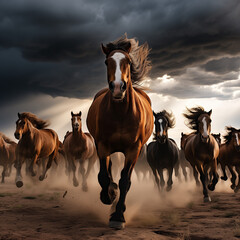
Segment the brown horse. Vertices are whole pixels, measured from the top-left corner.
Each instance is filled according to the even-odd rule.
[[[239,190],[240,186],[240,180],[239,181],[238,179],[238,184],[236,187],[236,176],[235,172],[233,168],[235,165],[235,168],[238,174],[239,179],[240,179],[240,130],[232,127],[226,127],[227,133],[227,134],[223,136],[224,138],[224,143],[220,146],[220,150],[218,159],[221,166],[223,173],[223,177],[222,175],[221,179],[226,181],[228,179],[226,173],[225,169],[226,167],[227,166],[232,175],[231,182],[232,183],[231,188],[236,192]]]
[[[151,102],[147,94],[138,88],[132,85],[141,81],[150,69],[150,63],[147,58],[149,51],[147,44],[139,46],[135,39],[129,39],[125,36],[117,40],[106,45],[106,47],[102,45],[102,49],[106,57],[107,72],[109,89],[104,89],[97,93],[88,113],[87,122],[87,126],[95,141],[100,162],[100,171],[98,175],[98,179],[102,189],[100,196],[101,201],[105,204],[112,204],[116,197],[117,189],[117,184],[113,182],[111,171],[111,164],[110,154],[117,152],[122,152],[125,156],[125,160],[124,167],[121,173],[121,178],[119,182],[120,196],[115,211],[110,218],[109,226],[115,228],[120,229],[124,227],[124,212],[126,208],[125,203],[126,196],[131,184],[131,175],[136,162],[143,146],[147,141],[151,134],[153,129],[153,114],[151,108]]]
[[[25,112],[23,113],[18,113],[18,119],[16,123],[16,130],[14,134],[17,140],[19,139],[16,150],[16,161],[15,166],[17,171],[16,174],[16,183],[17,187],[22,187],[23,183],[21,173],[21,169],[22,165],[26,159],[31,159],[29,169],[33,177],[37,174],[34,170],[35,165],[39,159],[48,158],[47,164],[45,164],[42,174],[39,177],[40,182],[45,179],[47,170],[51,167],[53,159],[54,160],[58,152],[59,143],[58,136],[55,131],[46,128],[48,125],[48,123],[38,118],[32,113]]]
[[[12,165],[15,161],[16,160],[16,156],[15,153],[17,144],[13,141],[4,135],[5,134],[0,133],[0,165],[2,165],[3,166],[2,177],[1,183],[4,183],[4,180],[5,176],[10,176]]]
[[[192,165],[193,169],[197,170],[200,174],[200,178],[203,188],[204,202],[208,202],[212,200],[211,199],[208,194],[208,191],[206,187],[207,173],[210,167],[210,174],[213,176],[211,184],[208,185],[208,189],[212,191],[214,190],[216,185],[218,181],[217,166],[217,159],[219,152],[219,147],[217,142],[214,137],[210,134],[211,130],[211,118],[210,118],[212,111],[207,112],[201,107],[197,107],[195,108],[187,109],[187,112],[183,114],[188,120],[188,127],[195,131],[185,139],[184,153],[186,158],[190,163]]]
[[[87,179],[91,170],[95,163],[97,158],[97,154],[93,137],[88,133],[83,133],[82,129],[81,114],[81,110],[79,113],[75,114],[71,111],[72,132],[68,132],[64,140],[63,144],[67,162],[68,170],[73,172],[73,184],[76,188],[79,184],[79,183],[76,177],[76,160],[79,161],[80,166],[79,167],[79,171],[83,178],[82,185],[82,190],[87,192],[88,188],[87,183]],[[86,172],[84,164],[88,161],[88,167]]]

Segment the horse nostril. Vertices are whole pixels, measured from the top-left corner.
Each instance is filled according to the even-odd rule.
[[[124,91],[126,90],[127,86],[125,81],[123,81],[121,85],[121,90]]]
[[[115,83],[111,82],[109,84],[109,88],[113,93],[114,89],[114,84]]]

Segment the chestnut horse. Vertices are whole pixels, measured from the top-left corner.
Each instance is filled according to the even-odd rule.
[[[49,124],[45,121],[38,118],[32,113],[25,112],[23,113],[18,113],[18,119],[16,122],[16,130],[14,134],[19,141],[17,145],[16,152],[16,161],[15,166],[17,171],[16,174],[16,186],[22,188],[23,184],[21,172],[21,168],[26,159],[31,159],[30,161],[29,170],[33,177],[36,175],[34,168],[37,162],[45,158],[49,158],[43,169],[42,173],[39,177],[40,182],[46,178],[46,173],[51,166],[53,159],[54,161],[58,152],[59,143],[58,136],[56,132],[50,129],[45,129]]]
[[[65,137],[63,144],[67,162],[68,170],[73,172],[73,184],[76,188],[79,184],[79,183],[76,177],[76,160],[79,161],[80,166],[79,167],[79,171],[82,176],[83,181],[82,182],[82,191],[88,191],[87,180],[89,174],[95,163],[97,158],[97,154],[93,137],[88,133],[83,133],[82,129],[81,114],[81,110],[79,113],[75,114],[71,111],[72,132],[68,132]],[[84,164],[88,161],[88,167],[86,172]]]
[[[155,130],[156,132],[154,137],[154,141],[149,144],[147,148],[147,160],[152,170],[157,186],[159,190],[163,190],[165,183],[163,175],[163,170],[166,169],[168,170],[168,178],[166,191],[170,191],[172,188],[172,183],[173,185],[172,176],[173,170],[175,166],[179,160],[179,151],[178,147],[176,143],[172,138],[168,138],[168,129],[174,127],[175,123],[175,119],[172,113],[170,113],[165,110],[158,113],[153,112],[155,119]]]
[[[143,80],[150,68],[150,62],[147,58],[149,51],[147,44],[139,46],[135,39],[129,39],[125,36],[115,41],[107,44],[106,47],[102,44],[102,49],[106,57],[107,72],[109,89],[104,89],[97,93],[88,113],[87,120],[87,126],[95,141],[100,162],[100,171],[98,175],[98,179],[102,189],[100,196],[101,201],[105,204],[112,204],[117,195],[117,184],[113,182],[111,171],[111,162],[110,155],[115,152],[122,152],[125,156],[124,168],[122,169],[121,176],[119,183],[120,195],[115,212],[111,214],[109,226],[118,229],[122,229],[125,223],[124,212],[126,208],[125,203],[126,196],[131,184],[131,175],[136,162],[143,146],[151,135],[153,128],[153,116],[151,108],[151,102],[146,93],[133,85],[139,83]]]
[[[4,166],[3,167],[2,176],[1,184],[2,183],[6,182],[4,180],[5,176],[10,176],[12,165],[15,161],[16,160],[16,156],[15,153],[17,144],[13,141],[4,135],[5,134],[0,133],[0,165]]]
[[[236,174],[233,168],[235,165],[235,168],[238,174],[239,179],[240,179],[240,130],[232,127],[226,127],[227,133],[227,134],[223,136],[224,139],[224,143],[220,146],[220,150],[218,159],[221,166],[223,173],[223,177],[222,175],[221,179],[226,181],[228,179],[226,173],[225,169],[226,167],[227,166],[232,175],[231,182],[232,183],[231,188],[236,192],[239,190],[240,186],[240,180],[239,181],[238,179],[238,184],[236,187]]]
[[[186,136],[185,142],[184,151],[186,159],[189,161],[193,168],[194,172],[195,179],[196,179],[195,172],[196,168],[200,175],[200,179],[203,187],[204,202],[208,202],[212,200],[211,199],[208,194],[208,191],[206,187],[207,175],[208,170],[210,169],[210,174],[213,176],[211,184],[207,185],[209,190],[213,191],[218,181],[217,166],[217,159],[219,152],[219,147],[217,142],[211,134],[211,118],[210,118],[212,111],[207,112],[201,107],[197,107],[189,109],[187,107],[187,112],[183,114],[188,120],[188,127],[195,131],[187,137]]]

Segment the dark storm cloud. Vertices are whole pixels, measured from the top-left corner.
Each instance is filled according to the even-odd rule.
[[[152,49],[151,56],[153,64],[152,74],[153,78],[167,74],[177,77],[186,76],[187,80],[181,78],[184,83],[190,82],[194,84],[215,84],[230,78],[235,79],[235,72],[239,69],[240,41],[240,27],[239,23],[240,5],[238,0],[222,1],[179,1],[159,0],[145,1],[141,0],[127,1],[105,1],[53,0],[43,1],[17,0],[8,1],[2,0],[0,4],[0,30],[1,34],[0,41],[0,63],[5,66],[0,73],[2,96],[25,94],[29,92],[43,92],[54,96],[83,97],[90,97],[100,88],[106,85],[104,58],[100,49],[100,43],[113,40],[127,32],[129,37],[137,37],[141,43],[147,41]],[[194,75],[186,74],[187,68],[201,66],[202,71],[223,74],[220,78],[210,76],[210,78],[201,79],[203,74],[196,71]]]

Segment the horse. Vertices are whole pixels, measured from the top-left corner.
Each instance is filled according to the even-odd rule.
[[[124,228],[125,222],[124,213],[126,209],[125,202],[126,196],[131,184],[131,175],[136,162],[143,146],[151,135],[153,128],[153,117],[150,98],[143,90],[135,86],[140,84],[150,69],[150,62],[148,59],[149,49],[147,43],[141,45],[133,38],[129,40],[126,35],[104,46],[102,43],[102,50],[106,57],[105,63],[107,67],[108,88],[102,89],[96,94],[88,112],[87,121],[88,128],[95,141],[100,162],[100,170],[98,176],[98,180],[102,189],[100,194],[100,198],[103,203],[108,205],[112,204],[116,197],[118,189],[117,185],[112,179],[110,155],[115,152],[122,152],[125,156],[124,166],[121,172],[121,177],[119,182],[120,196],[115,211],[111,215],[109,223],[110,227],[118,229]]]
[[[146,143],[143,147],[136,164],[134,168],[134,170],[136,174],[138,181],[142,180],[141,179],[140,176],[142,173],[143,177],[142,179],[143,181],[146,177],[149,171],[150,175],[151,173],[151,169],[147,161],[147,145]]]
[[[233,168],[235,166],[239,178],[240,180],[240,161],[239,163],[240,157],[240,129],[237,129],[233,127],[226,127],[227,134],[223,136],[224,139],[224,143],[220,146],[220,150],[218,158],[220,165],[222,169],[223,175],[221,179],[226,181],[228,178],[226,174],[225,168],[227,166],[232,175],[231,182],[231,188],[235,191],[233,192],[238,192],[238,191],[240,187],[240,181],[239,179],[238,181],[237,187],[235,182],[236,180],[236,174]]]
[[[97,159],[97,154],[94,140],[92,136],[88,133],[84,133],[82,130],[82,122],[81,118],[82,114],[80,110],[80,112],[75,114],[72,111],[71,114],[72,132],[68,132],[64,138],[63,144],[67,162],[68,170],[73,173],[73,184],[76,188],[79,184],[79,182],[76,176],[76,163],[79,162],[79,172],[82,176],[83,181],[82,182],[82,191],[88,191],[87,179]],[[88,164],[87,170],[86,172],[85,165],[87,162]]]
[[[207,174],[209,169],[212,176],[212,180],[210,184],[208,184],[208,189],[213,191],[218,181],[217,164],[217,159],[219,152],[219,147],[217,142],[214,137],[210,134],[211,130],[211,119],[212,109],[208,112],[205,111],[201,106],[189,109],[183,114],[188,121],[187,126],[191,129],[195,131],[185,138],[184,151],[186,159],[189,161],[193,169],[195,179],[197,178],[196,173],[196,169],[199,173],[201,182],[203,187],[204,202],[210,202],[211,200],[210,196],[208,195],[208,191],[206,186],[206,182],[208,178]]]
[[[10,176],[12,166],[16,159],[16,155],[15,153],[17,144],[9,138],[2,133],[0,131],[0,165],[4,166],[3,167],[2,176],[1,184],[5,182],[5,176]]]
[[[16,177],[15,181],[18,188],[22,187],[23,185],[21,170],[22,165],[26,159],[30,159],[29,171],[32,176],[36,176],[36,172],[34,169],[36,163],[42,159],[48,158],[47,162],[43,168],[42,174],[39,176],[39,180],[42,181],[46,178],[46,174],[48,170],[51,166],[57,155],[59,146],[59,142],[57,133],[51,129],[45,129],[49,124],[48,122],[38,118],[37,116],[31,113],[27,112],[18,113],[18,119],[16,122],[15,138],[19,140],[16,149],[16,160],[15,164],[16,172]]]
[[[179,150],[177,145],[175,141],[168,137],[168,129],[175,127],[175,119],[172,113],[171,113],[164,110],[158,113],[153,112],[155,119],[155,130],[154,139],[147,147],[147,160],[152,170],[153,174],[155,178],[155,181],[159,190],[163,190],[165,183],[163,175],[163,170],[167,168],[168,174],[168,178],[166,191],[171,191],[173,182],[172,179],[172,175],[174,167],[179,160]]]
[[[214,133],[210,134],[214,137],[217,142],[220,148],[221,144],[221,134],[220,133],[218,134],[212,134]]]

